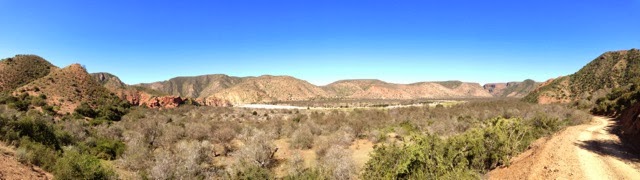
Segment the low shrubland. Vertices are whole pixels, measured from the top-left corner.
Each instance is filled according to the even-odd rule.
[[[538,105],[512,100],[494,101],[472,101],[449,107],[434,107],[422,106],[398,108],[360,108],[317,110],[279,110],[182,106],[178,108],[162,110],[135,107],[119,121],[107,123],[94,123],[86,118],[69,115],[54,121],[49,114],[13,110],[4,106],[0,111],[16,115],[3,117],[1,134],[4,141],[16,146],[23,162],[41,166],[55,175],[75,179],[79,177],[115,177],[113,167],[118,167],[119,176],[126,179],[348,179],[371,179],[436,178],[478,178],[483,173],[498,166],[507,165],[510,158],[523,150],[535,139],[555,132],[568,125],[579,124],[590,120],[590,116],[585,112],[568,108],[562,105]],[[376,147],[366,164],[354,161],[355,141],[372,142]],[[67,162],[65,157],[86,158],[82,161]],[[70,172],[68,168],[80,165],[87,168],[76,168],[76,172]]]
[[[67,122],[54,123],[54,119],[49,115],[40,113],[34,110],[29,111],[25,113],[18,111],[7,111],[6,108],[4,112],[11,112],[0,116],[0,139],[8,143],[17,147],[16,154],[18,160],[23,163],[39,166],[55,175],[56,179],[115,179],[117,176],[111,168],[101,163],[100,159],[108,160],[117,158],[119,153],[124,147],[118,140],[114,140],[101,137],[94,132],[90,132],[91,128],[86,125],[82,127],[82,131],[89,132],[88,138],[79,138],[64,127]],[[68,120],[69,122],[78,120]],[[92,138],[100,138],[95,140]]]

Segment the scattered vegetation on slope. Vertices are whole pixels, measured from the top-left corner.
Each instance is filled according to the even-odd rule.
[[[98,160],[103,159],[107,160],[119,157],[123,150],[124,144],[116,140],[101,136],[90,126],[81,120],[73,119],[68,119],[56,124],[50,115],[42,114],[37,111],[33,110],[26,112],[14,111],[10,109],[5,105],[0,105],[2,112],[0,116],[0,140],[4,141],[17,147],[16,154],[18,160],[23,163],[30,165],[35,165],[41,167],[45,170],[53,173],[56,179],[115,179],[117,176],[112,168]],[[76,125],[85,124],[80,126],[75,126],[79,132],[74,132],[67,129],[72,124]]]
[[[76,64],[54,71],[42,78],[36,80],[14,91],[14,94],[26,94],[38,97],[42,96],[46,97],[45,101],[47,106],[53,107],[54,111],[63,115],[74,113],[91,118],[95,118],[107,120],[118,120],[129,110],[129,104],[125,101],[119,98],[102,86],[90,75],[86,71],[82,66]]]
[[[0,60],[0,92],[5,93],[9,93],[15,89],[31,82],[39,78],[46,76],[51,71],[56,68],[52,64],[40,57],[35,55],[17,55],[14,57]]]
[[[605,96],[613,89],[640,83],[640,50],[636,49],[631,50],[610,52],[605,53],[600,56],[589,63],[577,72],[569,76],[556,79],[533,92],[525,98],[529,102],[537,102],[543,99],[548,102],[575,102],[587,108],[593,107],[595,100]]]

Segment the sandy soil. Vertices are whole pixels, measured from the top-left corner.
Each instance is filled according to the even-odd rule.
[[[640,159],[632,153],[629,153],[625,147],[621,145],[618,137],[610,132],[614,124],[613,120],[601,117],[595,117],[591,123],[583,125],[569,127],[551,137],[538,140],[532,144],[531,148],[522,154],[514,158],[509,167],[501,168],[492,171],[486,176],[490,179],[592,179],[596,180],[609,179],[640,179]]]
[[[23,180],[21,179],[28,180],[44,180],[53,179],[53,176],[50,174],[37,167],[25,165],[19,162],[15,158],[15,154],[14,150],[6,146],[2,143],[0,143],[0,179],[3,180]]]

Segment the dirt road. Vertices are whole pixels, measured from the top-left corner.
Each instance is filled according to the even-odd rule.
[[[620,143],[619,138],[615,135],[610,133],[610,129],[614,126],[614,121],[603,117],[595,117],[593,121],[588,124],[570,127],[548,138],[541,139],[533,143],[532,147],[524,153],[513,159],[511,165],[507,168],[502,168],[491,171],[488,175],[488,179],[591,179],[595,180],[610,179],[640,179],[640,159],[628,152]]]

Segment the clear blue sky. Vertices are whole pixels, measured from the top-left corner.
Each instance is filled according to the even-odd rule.
[[[10,57],[16,54],[38,54],[60,67],[78,62],[85,65],[90,72],[111,72],[130,84],[164,80],[177,76],[187,76],[222,73],[236,76],[289,75],[320,85],[341,79],[374,78],[397,83],[424,81],[457,80],[485,83],[522,80],[529,78],[540,81],[574,72],[603,52],[613,50],[640,48],[640,0],[547,0],[521,1],[399,0],[264,0],[154,1],[132,0],[39,0],[0,0],[0,57]]]

